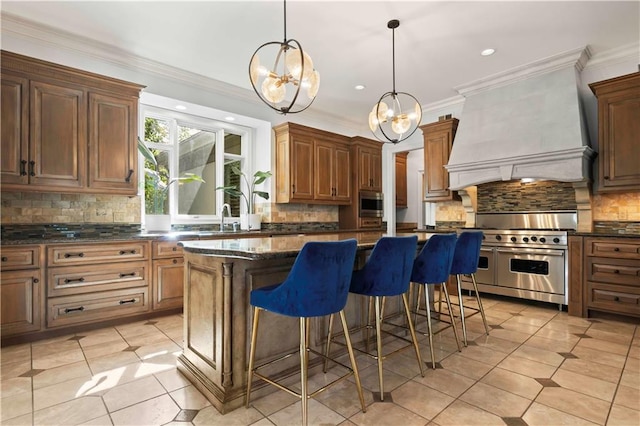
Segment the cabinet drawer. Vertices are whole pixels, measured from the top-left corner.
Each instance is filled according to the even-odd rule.
[[[382,225],[382,219],[380,218],[360,218],[359,220],[361,229],[362,228],[380,228]]]
[[[640,316],[640,289],[631,287],[608,285],[588,282],[588,308],[601,309],[613,312]]]
[[[53,327],[92,322],[149,311],[148,290],[146,286],[131,289],[100,292],[90,294],[50,298],[47,302],[47,327]]]
[[[40,246],[21,246],[19,247],[3,247],[1,250],[1,260],[0,264],[1,270],[35,269],[40,267],[41,263],[41,250]]]
[[[585,254],[588,256],[594,256],[621,259],[635,259],[640,260],[640,243],[635,239],[601,239],[585,238]]]
[[[146,286],[148,282],[148,261],[140,262],[125,262],[92,266],[78,266],[54,268],[49,268],[47,272],[47,289],[49,297],[87,293],[91,292],[112,290],[142,286]]]
[[[153,241],[152,244],[152,256],[154,259],[161,258],[166,258],[177,257],[182,256],[183,252],[183,248],[178,245],[178,241]]]
[[[84,265],[131,260],[143,260],[147,258],[148,246],[148,242],[144,241],[142,242],[128,242],[73,245],[73,244],[68,245],[50,246],[47,248],[48,260],[48,266]]]
[[[624,259],[616,259],[588,257],[586,263],[586,279],[590,281],[595,281],[604,283],[629,285],[640,287],[640,261]]]

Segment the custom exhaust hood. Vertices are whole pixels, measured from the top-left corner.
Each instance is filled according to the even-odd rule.
[[[589,146],[578,94],[579,74],[588,58],[588,52],[585,48],[568,52],[456,88],[466,99],[447,168],[450,178],[450,189],[457,190],[483,183],[525,178],[543,179],[570,182],[584,182],[590,180],[590,165],[594,153]]]

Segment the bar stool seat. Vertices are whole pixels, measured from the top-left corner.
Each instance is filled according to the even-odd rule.
[[[376,244],[363,268],[354,272],[351,281],[349,292],[369,297],[369,312],[367,323],[364,327],[367,331],[375,326],[376,334],[376,350],[375,354],[368,352],[369,336],[367,332],[365,339],[366,349],[362,352],[377,360],[380,392],[380,400],[384,401],[383,366],[383,360],[389,356],[413,345],[420,371],[424,378],[424,373],[419,348],[410,314],[407,295],[413,262],[417,249],[417,236],[407,237],[382,237]],[[390,332],[382,330],[383,321],[384,297],[401,295],[411,336],[411,340]],[[383,356],[382,350],[382,332],[409,343]],[[332,324],[333,316],[330,317],[326,353],[328,357],[332,340]],[[371,303],[375,301],[375,316],[374,325],[370,324]],[[361,327],[353,331],[359,331]],[[325,361],[325,372],[327,365]]]
[[[247,384],[246,407],[249,407],[253,375],[301,399],[302,411],[302,424],[306,425],[308,420],[308,399],[314,396],[328,387],[353,375],[363,412],[366,410],[358,370],[352,348],[344,311],[354,265],[357,244],[355,239],[334,242],[309,242],[304,245],[297,257],[285,281],[280,284],[251,290],[250,303],[254,307],[254,311]],[[301,383],[301,392],[297,392],[258,372],[259,369],[289,357],[299,351],[295,350],[275,360],[254,367],[259,318],[261,309],[282,315],[299,318]],[[344,366],[350,371],[326,386],[310,394],[307,387],[309,351],[322,357],[326,355],[309,348],[309,333],[310,317],[325,316],[339,312],[351,363],[351,368]]]
[[[461,351],[458,335],[447,289],[446,284],[451,268],[456,241],[456,234],[437,234],[430,237],[425,245],[414,261],[411,277],[411,282],[414,283],[424,285],[425,303],[429,342],[432,362],[432,368],[436,368],[433,344],[433,337],[434,333],[432,327],[431,311],[429,297],[429,289],[425,286],[432,285],[439,285],[446,298],[449,315],[451,319],[450,325],[453,329],[455,338],[459,351]],[[415,313],[418,314],[421,286],[418,292],[418,302]],[[443,331],[449,327],[445,327],[437,332]]]

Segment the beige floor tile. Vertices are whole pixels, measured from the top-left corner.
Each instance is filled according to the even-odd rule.
[[[168,339],[165,339],[159,342],[147,345],[143,345],[135,351],[136,353],[142,360],[147,361],[159,356],[169,354],[181,353],[181,348],[174,342]]]
[[[622,335],[626,335],[633,336],[637,325],[633,324],[624,322],[605,320],[607,319],[598,319],[599,323],[593,323],[590,328],[590,332],[592,330],[604,331],[618,334]]]
[[[2,423],[3,426],[26,426],[33,425],[33,415],[34,414],[31,413],[20,416],[11,418],[12,419],[3,420]]]
[[[84,355],[76,341],[77,348],[67,351],[49,354],[32,360],[32,367],[35,369],[48,369],[83,361],[85,360]]]
[[[446,426],[452,426],[469,425],[473,424],[478,425],[500,425],[504,424],[501,418],[493,414],[459,400],[457,400],[435,418],[434,421],[437,425]]]
[[[31,370],[31,359],[22,361],[10,362],[3,364],[0,370],[0,379],[4,380],[15,377],[17,377]]]
[[[108,342],[121,341],[125,340],[115,328],[109,327],[111,328],[104,328],[90,331],[82,334],[83,338],[79,340],[79,343],[82,348],[103,344],[105,344]]]
[[[155,376],[166,390],[169,392],[188,386],[192,383],[187,379],[176,369],[171,369],[166,371],[155,374]]]
[[[151,376],[114,387],[104,393],[103,398],[108,410],[112,413],[119,410],[167,393],[155,377]]]
[[[52,343],[68,341],[71,337],[72,338],[76,336],[73,334],[67,334],[65,335],[58,336],[51,338],[42,340],[38,340],[31,343],[32,349],[42,345],[48,345]]]
[[[540,329],[541,326],[532,324],[521,322],[523,317],[514,317],[502,323],[501,326],[505,329],[511,330],[527,334],[529,335],[534,334]]]
[[[582,338],[575,348],[588,348],[596,350],[615,354],[623,356],[626,356],[629,349],[629,344],[623,344],[611,342],[603,340],[596,338]]]
[[[383,361],[383,368],[391,371],[408,379],[410,379],[420,374],[420,365],[416,356],[415,350],[411,347],[399,353],[392,355]],[[427,367],[423,363],[430,360],[430,354],[428,350],[426,352],[427,359],[422,358],[422,363],[423,369]],[[419,355],[424,358],[424,356],[421,350]]]
[[[4,423],[5,420],[21,416],[32,412],[32,397],[31,393],[24,392],[11,396],[4,397],[0,399],[0,420]]]
[[[481,382],[478,382],[463,394],[459,399],[469,404],[477,407],[501,417],[519,417],[523,414],[532,401],[514,394]]]
[[[640,411],[615,404],[611,408],[611,410],[607,422],[607,426],[625,426],[636,425],[640,424]]]
[[[452,397],[457,398],[475,383],[475,380],[461,375],[446,369],[433,369],[429,368],[426,372],[424,378],[418,377],[414,378],[414,381],[430,387]]]
[[[40,410],[55,405],[88,395],[90,393],[91,387],[86,385],[89,381],[85,378],[76,378],[38,389],[33,392],[34,410]]]
[[[610,402],[612,401],[616,390],[616,385],[606,381],[580,374],[566,370],[560,369],[552,376],[552,380],[564,388],[570,389],[584,394]]]
[[[522,346],[534,347],[539,349],[548,350],[556,352],[570,352],[575,348],[576,343],[568,342],[564,342],[560,340],[556,340],[548,338],[537,336],[539,335],[534,335],[525,342]],[[580,338],[575,338],[578,340]]]
[[[144,378],[153,375],[150,373],[145,375],[143,369],[144,365],[141,363],[132,363],[113,368],[93,375],[90,382],[87,383],[87,387],[91,388],[92,393],[101,394],[117,386]]]
[[[269,385],[269,393],[262,397],[256,398],[252,390],[252,398],[250,402],[250,407],[253,407],[266,416],[268,416],[288,406],[293,404],[299,400],[298,398],[286,392],[277,389]]]
[[[38,374],[33,377],[33,388],[37,389],[74,379],[80,378],[91,379],[91,372],[85,360],[46,370]]]
[[[463,351],[459,354],[465,358],[469,358],[482,363],[493,366],[497,365],[500,362],[508,355],[503,352],[497,351],[485,346],[472,345],[463,349]]]
[[[32,379],[28,377],[16,377],[7,379],[0,381],[0,397],[3,398],[14,396],[21,393],[28,392],[30,393],[32,390]]]
[[[251,423],[251,426],[273,426],[273,423],[268,420],[267,418],[264,418],[254,423]],[[345,426],[350,426],[355,425],[346,419],[344,422],[340,423],[340,425]],[[180,425],[174,425],[177,426],[182,426]]]
[[[547,350],[529,346],[525,344],[513,352],[511,356],[515,356],[551,365],[555,367],[559,366],[565,359],[564,357],[560,355],[556,352],[551,350]]]
[[[111,413],[111,417],[114,425],[159,425],[167,423],[174,419],[180,410],[176,403],[173,401],[169,395],[165,394]]]
[[[53,342],[51,343],[33,346],[31,356],[33,360],[38,360],[56,354],[76,350],[81,348],[77,340],[63,340],[65,341]]]
[[[602,380],[612,383],[617,384],[621,378],[622,370],[621,368],[613,367],[597,363],[582,359],[566,359],[560,367],[560,370],[565,370]]]
[[[535,398],[542,389],[542,385],[534,379],[517,373],[499,368],[495,368],[482,378],[481,382],[491,385],[495,387],[512,393],[531,400]]]
[[[345,420],[342,416],[320,403],[313,399],[308,400],[308,424],[311,425],[334,424],[338,424]],[[276,425],[287,425],[300,424],[301,420],[301,402],[297,402],[269,416],[269,420]]]
[[[579,358],[597,363],[619,368],[623,367],[625,363],[625,356],[615,354],[601,351],[595,349],[587,348],[583,346],[578,346],[573,349],[571,353],[575,355]]]
[[[522,417],[525,422],[530,426],[542,426],[559,425],[576,426],[597,425],[582,418],[571,415],[559,410],[534,402],[524,415]]]
[[[125,349],[129,347],[129,344],[122,339],[108,342],[104,344],[100,344],[83,347],[83,351],[87,359],[92,359],[101,357],[112,354],[121,352]]]
[[[613,332],[600,330],[591,328],[585,333],[593,338],[605,341],[625,345],[630,345],[633,339],[632,335],[626,334],[621,334]]]
[[[361,382],[362,387],[372,392],[380,392],[378,372],[377,366],[370,366],[363,369],[359,369]],[[384,392],[390,392],[409,380],[408,378],[395,373],[387,369],[383,369],[383,380]]]
[[[339,414],[343,417],[347,418],[361,410],[362,408],[354,380],[345,380],[333,385],[323,392],[317,395],[315,399]],[[328,372],[327,374],[319,373],[309,379],[309,388],[312,392],[327,385],[338,378],[338,375]],[[363,396],[365,403],[365,407],[373,402],[373,393],[363,388]]]
[[[491,365],[476,361],[472,359],[464,357],[458,353],[456,353],[444,359],[441,363],[442,367],[446,369],[464,376],[477,380],[486,374],[493,366]]]
[[[105,415],[88,421],[80,424],[79,426],[110,426],[113,424],[109,415]],[[183,423],[182,426],[186,426],[188,424]]]
[[[5,347],[0,348],[0,365],[4,365],[5,363],[18,362],[31,358],[31,344],[23,344],[21,345],[17,345]]]
[[[640,374],[636,371],[629,370],[625,369],[623,372],[620,382],[620,385],[622,385],[636,389],[640,389]]]
[[[106,408],[100,397],[92,396],[90,397],[84,397],[76,399],[60,404],[56,405],[34,412],[34,425],[69,425],[80,424],[107,414]]]
[[[100,357],[87,360],[90,368],[94,375],[102,372],[106,372],[113,369],[117,369],[131,363],[136,363],[140,361],[137,355],[133,352],[125,351],[127,352],[119,352]]]
[[[604,424],[611,403],[570,390],[559,387],[545,387],[536,399],[536,402],[582,418],[598,424]]]
[[[481,336],[474,340],[475,343],[480,346],[489,348],[496,351],[502,352],[506,354],[510,354],[511,353],[520,346],[520,343],[514,342],[509,340],[501,339],[497,337],[492,334],[488,335]]]
[[[498,367],[533,378],[549,378],[556,372],[556,367],[551,365],[511,355],[497,365]]]
[[[183,409],[199,410],[212,404],[204,397],[201,392],[192,385],[175,390],[169,394],[182,410]]]
[[[491,336],[518,343],[522,343],[526,341],[530,336],[530,334],[523,332],[518,331],[505,328],[503,329],[495,329],[491,330]]]
[[[640,410],[640,389],[620,385],[617,390],[615,397],[614,404],[619,405],[636,410]]]
[[[163,343],[170,343],[171,339],[167,335],[156,329],[155,328],[153,332],[142,335],[132,335],[124,339],[131,346],[140,346],[155,345]]]
[[[631,346],[627,357],[635,359],[640,359],[640,346]]]
[[[253,408],[245,409],[247,408],[242,407],[232,411],[224,415],[220,414],[212,405],[200,411],[193,420],[192,423],[197,426],[225,425],[234,426],[258,425],[262,418],[264,419],[262,414]],[[262,422],[262,424],[269,425],[274,425],[267,420],[267,423]]]
[[[426,425],[429,420],[395,404],[389,403],[375,403],[368,407],[366,413],[359,412],[348,419],[354,424],[362,426],[377,425],[384,426],[388,425],[419,426]],[[273,416],[269,418],[273,420]],[[281,423],[275,423],[278,425]]]
[[[395,403],[427,419],[432,419],[436,416],[450,404],[454,401],[454,398],[428,387],[414,381],[410,381],[392,392],[392,397]]]
[[[534,336],[539,337],[573,344],[574,345],[578,343],[581,337],[576,336],[572,331],[564,329],[556,329],[552,327],[543,326]]]
[[[640,359],[633,358],[629,357],[626,362],[625,365],[624,370],[627,371],[631,371],[640,372]]]

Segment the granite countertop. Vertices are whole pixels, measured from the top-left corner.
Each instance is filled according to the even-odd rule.
[[[283,236],[274,236],[270,238],[246,238],[199,241],[182,241],[178,243],[183,247],[185,252],[211,256],[239,258],[252,260],[288,257],[296,256],[305,243],[315,241],[335,241],[353,238],[357,240],[359,250],[371,249],[379,239],[388,234],[381,232],[352,232],[350,233],[331,233],[311,235],[302,234]],[[433,234],[421,233],[396,233],[395,236],[406,236],[417,235],[419,243],[423,243]]]
[[[608,230],[604,230],[600,231],[596,230],[591,232],[583,232],[577,231],[573,232],[569,232],[569,236],[595,237],[599,237],[608,238],[612,237],[619,238],[640,238],[640,233],[622,232],[616,232]]]

